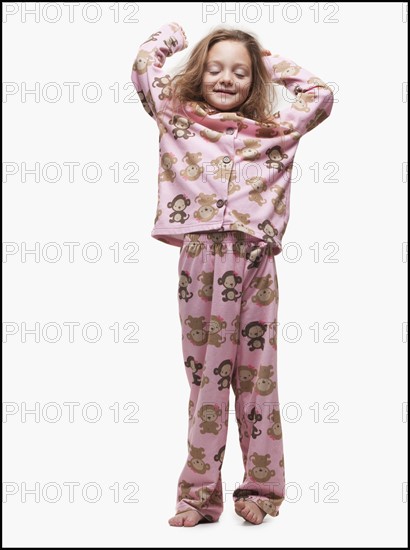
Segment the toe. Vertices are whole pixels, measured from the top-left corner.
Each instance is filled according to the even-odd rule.
[[[258,524],[262,523],[264,515],[266,515],[260,508],[255,506],[253,503],[241,502],[241,506],[240,515],[247,521],[253,524]]]
[[[184,518],[186,517],[184,513],[182,512],[180,512],[176,514],[176,515],[169,519],[169,524],[173,526],[182,526],[183,524]]]

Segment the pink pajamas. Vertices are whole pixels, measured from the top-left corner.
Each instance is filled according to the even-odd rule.
[[[290,218],[290,203],[293,162],[302,137],[323,123],[331,113],[333,105],[333,91],[323,80],[291,59],[278,54],[262,56],[269,81],[284,86],[294,97],[285,108],[272,114],[268,123],[245,117],[241,111],[219,111],[196,100],[182,102],[172,110],[173,79],[164,67],[165,61],[175,53],[183,51],[188,45],[184,31],[178,23],[172,22],[162,26],[142,43],[133,64],[131,78],[145,111],[157,122],[159,132],[158,169],[157,175],[158,189],[157,209],[151,234],[154,238],[171,245],[180,247],[185,233],[225,230],[238,230],[275,245],[275,255],[282,251],[282,241]],[[144,151],[145,133],[139,129],[140,151]]]
[[[234,500],[242,498],[253,500],[269,515],[276,516],[284,495],[284,460],[278,392],[277,351],[276,331],[277,327],[278,287],[274,250],[274,245],[240,231],[232,231],[185,233],[178,264],[179,283],[178,298],[182,335],[183,358],[190,387],[188,433],[188,456],[178,481],[177,512],[192,508],[197,510],[204,516],[202,521],[217,521],[223,509],[223,499],[221,475],[228,424],[229,394],[231,384],[235,395],[235,409],[244,466],[244,477],[233,493]]]
[[[183,357],[190,387],[188,435],[188,454],[178,482],[177,512],[194,508],[202,514],[202,521],[216,521],[224,508],[221,475],[228,423],[230,385],[235,393],[235,410],[244,465],[244,478],[232,494],[234,499],[251,499],[270,516],[277,516],[284,497],[284,457],[278,392],[277,337],[278,284],[274,257],[282,252],[282,242],[290,217],[290,192],[295,155],[302,137],[323,123],[332,112],[334,95],[331,87],[316,74],[278,53],[262,56],[265,70],[260,75],[265,84],[279,84],[294,96],[283,109],[273,112],[267,122],[251,118],[239,109],[234,111],[219,111],[203,101],[199,91],[173,105],[175,97],[174,78],[164,66],[166,59],[188,47],[186,34],[178,22],[163,24],[140,44],[132,66],[131,78],[142,106],[158,127],[158,197],[152,237],[167,244],[180,247],[178,300],[182,333]],[[145,132],[137,129],[140,151],[144,152]]]

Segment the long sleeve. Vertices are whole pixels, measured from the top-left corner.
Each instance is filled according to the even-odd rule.
[[[285,87],[296,95],[295,100],[287,107],[280,110],[280,116],[283,124],[289,128],[289,132],[297,132],[300,137],[319,125],[330,115],[333,105],[334,95],[330,87],[318,77],[306,69],[299,66],[293,60],[284,57],[279,54],[263,56],[264,63],[269,73],[272,82],[285,86]]]
[[[186,36],[182,28],[178,23],[173,22],[162,25],[158,31],[150,35],[147,40],[140,45],[137,55],[133,64],[131,79],[138,94],[140,100],[146,112],[155,119],[157,119],[157,113],[164,108],[165,103],[171,98],[171,77],[164,72],[163,68],[166,58],[171,56],[175,53],[184,49],[188,46]]]

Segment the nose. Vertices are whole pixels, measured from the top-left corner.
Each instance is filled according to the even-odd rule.
[[[232,76],[231,78],[230,73],[226,72],[227,73],[223,73],[220,78],[220,83],[229,84],[231,85],[233,81]]]

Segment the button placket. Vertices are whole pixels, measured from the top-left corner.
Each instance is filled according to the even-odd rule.
[[[216,206],[221,209],[222,208],[227,205],[228,201],[227,199],[218,199],[216,203]],[[226,155],[222,158],[222,162],[227,165],[233,162],[232,158],[228,155]],[[227,135],[231,135],[235,134],[236,130],[236,128],[232,127],[228,127],[224,130]],[[223,222],[222,224],[221,229],[223,226]],[[223,221],[223,217],[222,220]]]

